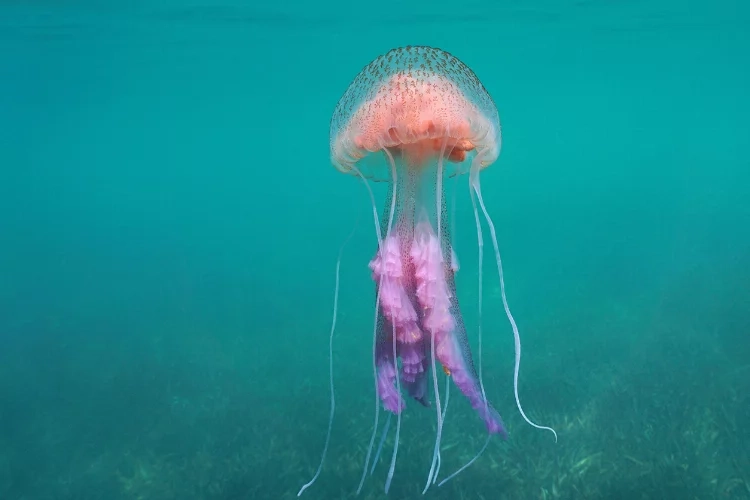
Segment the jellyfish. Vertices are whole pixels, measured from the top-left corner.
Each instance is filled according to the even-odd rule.
[[[377,458],[393,414],[396,418],[395,441],[385,488],[387,494],[394,473],[400,435],[401,415],[409,398],[428,408],[430,388],[434,399],[437,424],[432,460],[424,491],[436,482],[440,466],[440,444],[449,387],[446,383],[445,402],[441,405],[438,379],[439,367],[469,402],[487,430],[487,441],[474,458],[438,485],[442,484],[479,458],[494,434],[507,439],[507,430],[498,412],[487,399],[482,377],[481,330],[483,238],[480,211],[489,228],[500,282],[502,302],[515,339],[513,383],[516,406],[527,424],[556,433],[552,428],[536,424],[527,417],[518,398],[518,380],[521,350],[519,331],[508,304],[495,228],[482,195],[479,173],[497,160],[501,147],[501,128],[495,103],[473,71],[450,53],[428,46],[407,46],[389,51],[373,60],[356,76],[335,107],[330,126],[330,160],[339,171],[362,179],[369,193],[378,245],[377,250],[369,265],[376,295],[372,352],[375,393],[375,421],[357,494],[361,490],[373,451],[381,405],[389,414]],[[479,316],[478,371],[474,364],[454,282],[459,263],[453,247],[446,206],[445,179],[468,174],[469,189],[477,232],[479,271],[477,308]],[[328,430],[320,464],[312,480],[301,487],[298,496],[318,478],[326,456],[335,406],[332,375],[330,379],[331,404]],[[387,201],[380,216],[368,181],[389,183]],[[330,342],[335,328],[340,257],[336,269],[336,288]]]

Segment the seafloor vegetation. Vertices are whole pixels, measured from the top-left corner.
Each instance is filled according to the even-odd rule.
[[[294,498],[298,489],[314,472],[323,442],[328,406],[324,346],[307,339],[304,345],[290,329],[302,331],[318,319],[308,317],[296,324],[259,326],[250,334],[233,324],[218,332],[210,322],[171,323],[143,318],[154,329],[124,336],[121,319],[111,318],[73,328],[49,318],[32,324],[35,330],[3,352],[0,367],[0,497],[4,499],[197,499]],[[452,482],[427,493],[432,498],[539,499],[733,499],[750,498],[750,379],[747,293],[740,279],[708,283],[699,275],[642,298],[607,303],[570,295],[571,304],[589,303],[587,307],[550,310],[526,329],[525,338],[537,339],[525,351],[521,392],[527,412],[538,421],[556,428],[560,438],[556,445],[550,434],[523,424],[511,398],[508,356],[500,363],[496,354],[485,358],[486,386],[512,432],[508,442],[493,441],[482,458]],[[358,484],[373,417],[373,400],[366,342],[345,333],[369,318],[343,314],[336,356],[338,408],[328,461],[317,484],[306,493],[307,498],[351,498]],[[418,498],[426,480],[435,428],[433,411],[410,404],[404,418],[392,498]],[[454,392],[444,432],[441,477],[456,469],[481,447],[485,434],[467,403]],[[377,467],[359,497],[381,499],[393,438],[390,434]],[[508,352],[508,339],[497,335],[486,340],[487,353]],[[489,312],[487,332],[502,322],[501,311]],[[91,336],[92,328],[112,335]]]

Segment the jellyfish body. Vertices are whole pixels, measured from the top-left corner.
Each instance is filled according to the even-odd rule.
[[[471,69],[449,53],[433,47],[407,47],[394,49],[374,60],[355,77],[335,108],[330,127],[331,162],[341,172],[359,176],[369,188],[368,179],[389,182],[389,200],[379,218],[371,193],[379,249],[369,264],[376,287],[376,315],[373,344],[373,367],[376,391],[375,424],[359,489],[364,481],[377,427],[379,401],[387,411],[397,415],[396,438],[386,486],[387,492],[393,475],[399,439],[400,416],[406,404],[402,391],[426,407],[431,405],[428,393],[432,386],[438,425],[432,464],[424,491],[435,482],[439,467],[439,448],[443,422],[438,384],[439,366],[469,401],[491,435],[508,436],[500,415],[487,400],[481,376],[481,335],[478,373],[475,367],[457,297],[454,277],[459,265],[452,245],[443,186],[445,178],[468,173],[477,229],[480,262],[479,309],[481,326],[481,275],[482,239],[477,200],[490,228],[500,277],[503,302],[516,338],[516,365],[513,379],[518,407],[517,382],[520,345],[517,328],[505,300],[501,263],[494,230],[481,195],[479,172],[497,160],[501,146],[501,130],[497,109],[491,97]]]
[[[333,164],[340,170],[391,182],[393,207],[387,207],[381,222],[382,243],[370,266],[378,290],[380,313],[377,330],[376,359],[378,393],[386,409],[398,414],[405,405],[396,385],[397,371],[392,347],[395,334],[396,355],[401,359],[400,380],[410,396],[426,405],[427,374],[435,356],[481,417],[491,433],[506,434],[502,421],[483,395],[471,355],[454,285],[455,261],[447,221],[442,181],[444,177],[470,171],[473,162],[476,169],[484,168],[497,158],[500,150],[500,124],[494,103],[472,71],[457,59],[444,51],[428,47],[408,47],[394,50],[373,61],[355,79],[339,102],[331,122],[331,155]]]

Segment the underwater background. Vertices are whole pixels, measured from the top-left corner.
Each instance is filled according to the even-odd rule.
[[[361,182],[332,168],[328,148],[329,120],[338,99],[363,66],[393,47],[422,43],[448,50],[474,70],[497,104],[503,126],[503,153],[482,175],[483,194],[498,231],[509,301],[524,343],[519,392],[529,418],[557,429],[559,440],[522,422],[512,395],[513,337],[500,300],[496,269],[486,253],[484,268],[484,384],[510,430],[509,441],[494,440],[476,464],[425,497],[445,499],[750,499],[750,33],[750,3],[742,1],[595,0],[350,2],[156,2],[5,1],[0,6],[0,498],[4,500],[89,499],[290,499],[314,475],[323,448],[329,408],[328,347],[337,254],[353,227],[357,229],[342,255],[338,321],[333,354],[336,407],[331,443],[321,475],[303,499],[352,498],[357,488],[372,427],[374,394],[371,363],[374,290],[367,264],[377,250],[369,199]],[[408,401],[390,498],[420,497],[429,469],[436,427],[434,412]],[[472,344],[476,350],[477,244],[466,176],[458,179],[455,237],[459,259],[458,290]],[[443,434],[441,478],[458,468],[480,449],[487,432],[468,403],[454,390]],[[382,498],[393,435],[359,498]],[[378,183],[374,193],[382,206],[387,187]]]

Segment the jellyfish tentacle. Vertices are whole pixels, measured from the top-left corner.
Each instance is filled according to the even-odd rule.
[[[391,418],[393,414],[388,412],[388,416],[383,428],[380,441],[375,455],[373,459],[372,465],[370,471],[370,475],[373,474],[378,461],[382,451],[382,449],[386,440],[387,436],[390,426]]]
[[[481,192],[481,187],[477,168],[477,172],[473,172],[470,181],[486,221],[489,227],[493,243],[500,284],[501,296],[506,315],[511,325],[514,335],[515,355],[513,384],[516,403],[519,411],[524,420],[530,425],[538,429],[550,431],[554,436],[556,443],[558,439],[556,431],[550,427],[537,424],[530,420],[526,415],[521,405],[518,390],[518,379],[520,366],[521,350],[520,336],[518,328],[509,307],[505,290],[503,271],[501,258],[494,225],[490,216],[485,206]]]
[[[433,453],[433,457],[426,484],[422,492],[423,496],[434,481],[439,454],[443,423],[437,377],[437,372],[435,358],[435,347],[436,337],[435,332],[431,332],[430,339],[433,387],[435,393],[437,422],[437,429]],[[435,187],[437,240],[439,256],[438,261],[442,268],[443,260],[443,251],[441,246],[442,240],[442,222],[441,218],[443,206],[442,192],[443,174],[443,159],[445,155],[449,133],[446,133],[442,142],[441,148],[437,160],[436,185]],[[422,303],[424,297],[419,297],[419,292],[417,292],[418,297]],[[421,262],[422,266],[425,266],[425,262]]]
[[[482,229],[477,208],[475,195],[469,182],[470,196],[476,227],[478,258],[477,304],[478,316],[478,378],[479,384],[485,403],[485,412],[489,411],[486,395],[483,383],[483,358],[482,343],[483,335],[482,324],[483,302],[483,251],[484,243]],[[474,463],[483,453],[487,447],[493,433],[488,432],[488,435],[483,446],[480,449],[470,460],[457,470],[441,481],[438,485],[439,487],[458,475]],[[474,163],[475,167],[478,163]]]
[[[380,403],[378,387],[378,379],[377,360],[379,319],[380,315],[378,306],[380,293],[380,289],[377,289],[376,296],[374,318],[373,322],[372,347],[372,366],[375,388],[375,411],[373,428],[367,451],[362,475],[356,493],[356,497],[360,493],[364,483],[377,431],[379,418],[380,407]],[[376,226],[377,224],[377,212],[375,212],[376,216]],[[382,241],[379,241],[380,247],[382,247]]]
[[[455,220],[456,204],[456,194],[458,182],[458,176],[454,176],[453,187],[451,195],[450,237],[450,242],[451,261],[450,266],[451,270],[454,274],[459,270],[460,264],[455,250],[456,226]],[[444,424],[448,407],[450,392],[450,374],[446,371],[445,388],[445,404],[443,410],[442,419]],[[437,466],[433,478],[433,483],[436,483],[441,466],[441,456],[438,449]]]
[[[377,360],[378,332],[379,304],[380,289],[378,288],[376,293],[376,297],[374,309],[374,314],[372,340],[372,365],[373,381],[375,389],[374,402],[374,419],[373,428],[367,451],[362,475],[356,493],[358,497],[364,484],[378,426],[380,407],[377,380]],[[352,165],[351,168],[359,177],[362,181],[369,195],[378,245],[378,249],[382,249],[383,243],[380,223],[374,196],[369,184],[366,178],[356,166]]]
[[[442,486],[450,480],[454,478],[462,472],[473,464],[483,453],[486,449],[490,441],[492,434],[488,433],[487,437],[485,440],[484,444],[478,453],[470,460],[467,463],[450,475],[442,480],[438,483],[438,487]]]
[[[395,466],[396,462],[399,444],[401,421],[401,412],[397,412],[397,425],[391,462],[385,483],[384,488],[385,493],[387,494],[389,490],[395,470]],[[397,353],[397,345],[395,325],[392,325],[393,366],[397,369],[397,361],[396,357]],[[396,376],[396,382],[397,390],[400,395],[400,385],[399,378]]]
[[[330,441],[333,420],[335,412],[335,396],[333,372],[333,341],[337,318],[339,290],[340,284],[340,267],[344,249],[346,245],[353,235],[357,228],[358,224],[358,219],[354,227],[349,235],[342,245],[340,249],[336,264],[335,275],[334,300],[332,316],[332,322],[329,337],[329,375],[330,397],[330,409],[329,418],[325,441],[319,465],[312,479],[301,487],[297,495],[298,497],[316,481],[321,472],[326,456]]]
[[[391,233],[396,206],[397,184],[397,174],[395,162],[389,150],[381,145],[382,149],[387,156],[390,164],[392,181],[391,182],[392,196],[386,235],[386,239],[391,238]],[[394,474],[399,444],[401,421],[401,412],[397,413],[397,421],[394,445],[391,462],[384,488],[387,495]],[[398,372],[397,357],[397,344],[396,323],[392,321],[392,351],[394,372]],[[399,378],[396,376],[396,388],[400,398],[401,387]]]
[[[444,425],[445,422],[445,417],[447,412],[449,400],[450,392],[450,375],[446,373],[445,382],[445,403],[443,407],[442,417],[441,418]],[[437,478],[440,470],[441,464],[441,455],[438,447],[437,461],[437,465],[435,471],[433,475],[433,484],[437,483]]]

